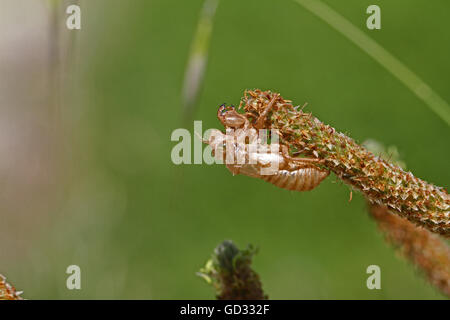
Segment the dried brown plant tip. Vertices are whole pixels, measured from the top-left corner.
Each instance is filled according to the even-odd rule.
[[[450,198],[445,189],[434,185],[416,177],[410,172],[406,172],[398,166],[376,156],[344,134],[338,132],[330,126],[323,123],[309,113],[305,113],[301,108],[293,106],[291,101],[283,99],[279,94],[256,89],[252,91],[246,91],[239,108],[245,110],[243,115],[253,128],[272,129],[277,131],[280,139],[280,144],[288,147],[290,154],[295,155],[301,155],[311,159],[321,160],[321,164],[324,168],[333,172],[342,180],[356,189],[362,192],[371,203],[387,206],[390,210],[407,219],[434,232],[450,237],[450,220],[449,216]]]
[[[222,300],[260,300],[269,298],[263,292],[261,283],[258,275],[251,269],[252,258],[256,251],[250,244],[245,250],[239,250],[232,241],[226,240],[215,249],[211,259],[206,264],[197,274],[203,278],[215,288],[217,299]]]
[[[22,296],[21,298],[20,296],[22,292],[18,292],[13,286],[6,282],[6,277],[0,274],[0,300],[23,300]]]
[[[386,206],[373,204],[369,204],[370,213],[378,224],[379,229],[383,232],[387,240],[400,250],[400,252],[422,271],[429,282],[450,298],[450,250],[446,243],[442,239],[425,229],[417,227],[408,221],[390,213]]]

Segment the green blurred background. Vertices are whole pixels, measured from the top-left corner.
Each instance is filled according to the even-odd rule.
[[[273,299],[437,299],[444,298],[386,243],[368,214],[363,197],[356,193],[349,204],[349,188],[331,176],[316,189],[306,193],[290,192],[244,176],[233,176],[221,165],[174,165],[169,155],[176,142],[170,141],[171,131],[182,126],[193,132],[193,122],[183,123],[182,88],[185,71],[203,0],[98,0],[81,1],[82,25],[68,51],[72,65],[64,80],[65,90],[56,132],[52,131],[57,151],[45,151],[53,161],[47,170],[53,176],[24,193],[20,188],[13,204],[2,204],[0,256],[0,270],[28,299],[213,299],[213,289],[195,274],[222,240],[231,238],[241,247],[251,243],[261,248],[252,265],[261,277],[265,291]],[[294,1],[243,0],[222,0],[216,13],[204,83],[192,119],[203,120],[203,129],[221,128],[215,114],[222,102],[237,104],[245,89],[260,88],[276,91],[297,104],[309,103],[307,109],[321,120],[361,142],[370,137],[388,145],[396,145],[411,171],[419,177],[444,187],[448,186],[449,129],[447,124],[393,76],[342,35]],[[361,29],[409,67],[446,100],[450,102],[450,25],[448,0],[422,1],[329,0],[323,1]],[[82,290],[67,290],[65,269],[72,264],[80,265],[82,274]],[[381,30],[366,29],[366,9],[371,3],[381,6]],[[368,290],[366,268],[373,264],[381,266],[381,290]],[[21,18],[34,13],[15,9],[18,2],[10,1],[0,9]],[[52,9],[44,0],[35,14],[42,14],[43,26]],[[29,87],[38,86],[40,74],[22,70],[28,76],[37,78]],[[41,117],[38,127],[50,128],[51,118]],[[39,115],[43,109],[28,107],[26,114]],[[64,29],[65,6],[58,9]],[[20,27],[19,18],[8,27]],[[4,180],[0,180],[2,189],[10,187]]]

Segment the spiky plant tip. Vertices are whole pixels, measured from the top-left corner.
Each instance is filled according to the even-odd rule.
[[[217,299],[222,300],[246,300],[250,299],[254,300],[267,299],[263,292],[262,287],[258,274],[251,269],[252,257],[257,251],[254,247],[250,245],[244,250],[239,250],[235,244],[231,240],[226,240],[216,247],[212,256],[198,274],[215,288]]]
[[[0,300],[23,300],[23,299],[20,295],[23,293],[20,291],[16,291],[15,287],[6,282],[6,277],[0,274]]]

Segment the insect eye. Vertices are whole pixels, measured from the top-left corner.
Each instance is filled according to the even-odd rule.
[[[227,105],[224,103],[219,107],[218,112],[218,116],[226,116],[224,115],[230,112],[235,112],[235,107],[233,105],[229,106],[225,106]]]

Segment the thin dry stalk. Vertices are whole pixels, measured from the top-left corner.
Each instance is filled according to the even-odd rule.
[[[414,226],[416,225],[391,213],[386,206],[373,204],[369,204],[369,211],[377,223],[380,230],[384,233],[386,240],[396,247],[409,260],[421,271],[431,284],[438,288],[441,292],[450,298],[450,249],[446,243],[436,235],[423,228]]]

